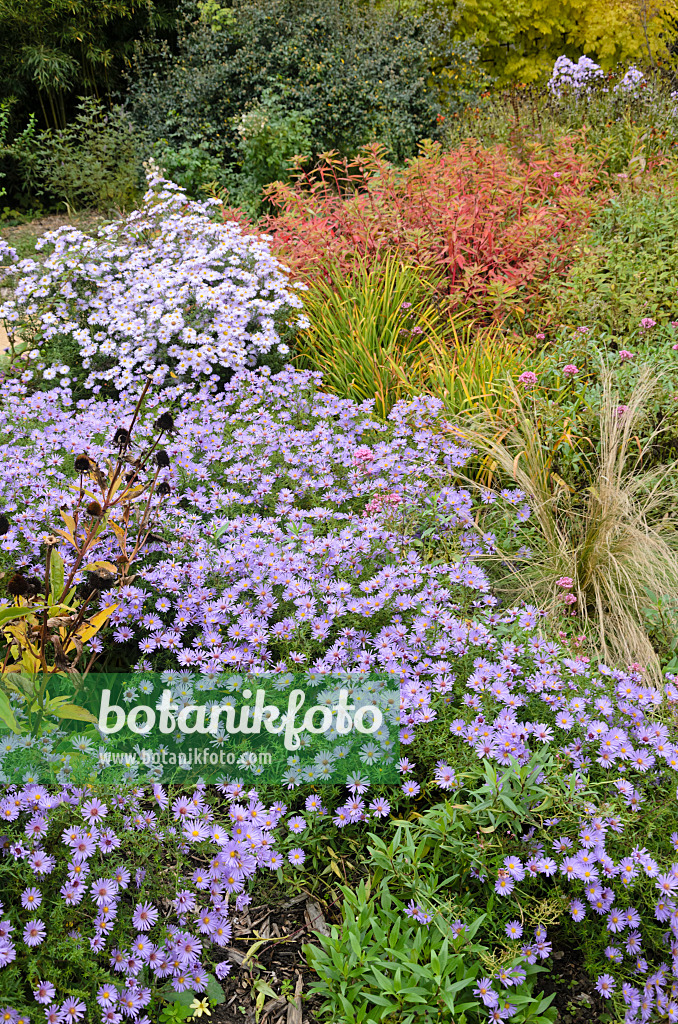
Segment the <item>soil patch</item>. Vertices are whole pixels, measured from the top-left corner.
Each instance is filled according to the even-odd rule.
[[[317,979],[306,963],[302,950],[304,944],[318,941],[312,931],[327,929],[323,914],[317,903],[305,893],[275,907],[251,906],[242,914],[233,919],[233,936],[231,945],[224,950],[224,959],[233,963],[232,972],[221,983],[226,995],[226,1002],[212,1008],[211,1024],[255,1024],[257,1017],[257,982],[263,982],[277,995],[275,999],[267,991],[259,998],[259,1024],[317,1024],[316,1011],[321,1001],[309,994],[310,985]]]

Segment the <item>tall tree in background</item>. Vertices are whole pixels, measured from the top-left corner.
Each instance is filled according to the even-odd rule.
[[[510,3],[496,0],[446,0],[447,6],[454,13],[459,37],[473,40],[480,49],[480,62],[500,87],[515,81],[528,82],[543,81],[550,73],[556,58],[563,53],[576,60],[583,52],[608,69],[618,64],[660,62],[667,59],[676,36],[675,25],[678,18],[678,0],[514,0]],[[429,0],[402,0],[410,10],[424,11]]]

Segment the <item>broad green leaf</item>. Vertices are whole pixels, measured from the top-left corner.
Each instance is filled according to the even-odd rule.
[[[21,730],[16,720],[13,709],[12,709],[7,696],[4,692],[0,691],[0,719],[15,733],[20,733]]]
[[[224,1003],[226,998],[224,990],[214,975],[208,973],[208,979],[206,993],[211,1003],[216,1004]]]
[[[0,608],[0,625],[5,622],[33,614],[38,614],[46,608],[43,605],[39,606],[28,605],[21,607],[6,607]]]
[[[56,549],[52,549],[50,557],[50,579],[51,601],[56,603],[61,595],[64,587],[65,575],[64,562],[62,557]]]

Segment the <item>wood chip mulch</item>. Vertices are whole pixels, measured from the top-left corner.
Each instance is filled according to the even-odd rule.
[[[225,1002],[212,1008],[212,1016],[206,1019],[211,1024],[318,1024],[314,1011],[320,1004],[320,999],[309,994],[309,986],[317,979],[306,963],[301,946],[316,941],[313,931],[330,934],[322,908],[312,897],[302,894],[277,906],[252,906],[233,920],[233,943],[224,949],[225,958],[233,964],[232,971],[221,983],[227,996]],[[257,981],[263,981],[278,996],[259,995],[259,1014],[257,1018]]]

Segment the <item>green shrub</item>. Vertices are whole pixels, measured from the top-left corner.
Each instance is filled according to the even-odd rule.
[[[469,44],[453,40],[453,20],[443,12],[429,12],[426,17],[405,13],[391,0],[382,5],[362,4],[355,0],[236,0],[229,17],[220,17],[219,4],[203,5],[205,20],[188,25],[175,57],[167,53],[139,60],[131,90],[132,114],[152,140],[166,139],[173,148],[202,143],[234,176],[248,198],[253,188],[286,172],[289,159],[302,148],[311,156],[334,148],[350,155],[367,142],[381,140],[391,157],[400,161],[416,152],[417,143],[424,138],[439,138],[448,118],[459,112],[470,95],[476,95],[475,49]]]
[[[204,198],[204,186],[215,183],[217,187],[225,185],[226,178],[222,164],[210,153],[209,148],[205,143],[187,144],[175,148],[164,138],[154,143],[151,149],[151,156],[165,177],[183,188],[191,198],[197,199]]]
[[[648,182],[641,192],[627,187],[613,196],[591,223],[591,230],[581,244],[579,257],[572,268],[565,283],[559,282],[552,289],[551,303],[555,319],[578,325],[598,326],[627,343],[629,333],[637,332],[641,320],[647,316],[665,325],[677,315],[675,268],[678,257],[678,196],[671,181]]]
[[[0,155],[7,174],[24,194],[36,194],[58,204],[66,204],[69,209],[95,208],[104,211],[130,208],[138,197],[140,190],[139,140],[134,126],[121,108],[108,109],[89,97],[80,101],[77,117],[66,128],[56,131],[49,129],[37,132],[34,118],[20,136],[0,149]]]

